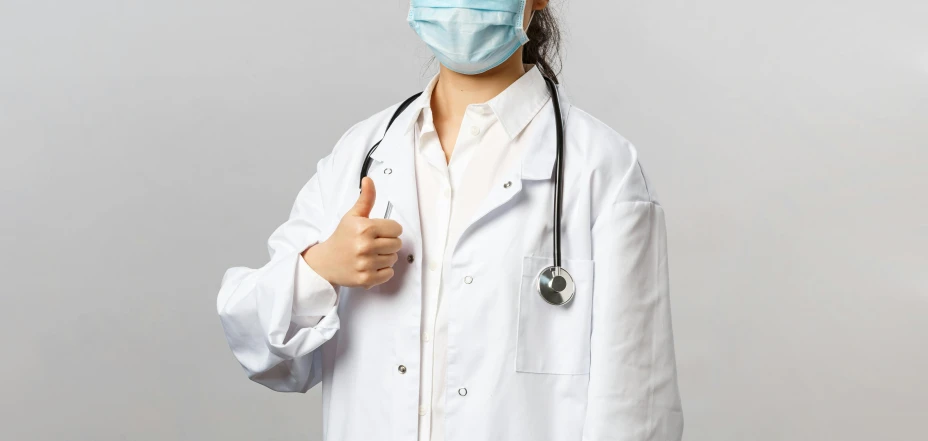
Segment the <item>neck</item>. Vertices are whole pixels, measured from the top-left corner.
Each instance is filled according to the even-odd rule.
[[[466,75],[455,72],[442,65],[440,69],[438,81],[431,95],[431,109],[435,119],[458,121],[462,119],[468,105],[486,102],[500,93],[521,77],[525,72],[520,49],[504,63],[486,72],[475,75]]]

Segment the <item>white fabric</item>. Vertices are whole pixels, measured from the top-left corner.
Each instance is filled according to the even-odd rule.
[[[447,160],[434,125],[429,105],[431,93],[438,80],[437,74],[425,90],[422,107],[407,109],[420,117],[416,118],[416,175],[423,249],[428,270],[423,273],[423,296],[420,401],[419,441],[440,441],[444,440],[443,411],[447,356],[447,311],[441,303],[441,276],[450,251],[491,187],[505,182],[504,177],[516,167],[525,143],[517,136],[549,99],[547,87],[538,70],[533,68],[500,94],[485,103],[467,106],[451,158]]]
[[[232,268],[225,274],[216,305],[231,349],[251,379],[279,391],[303,392],[322,382],[324,440],[415,440],[423,423],[429,425],[430,441],[509,440],[681,440],[683,420],[677,384],[670,310],[668,265],[664,211],[638,160],[637,151],[628,141],[594,118],[571,105],[563,87],[558,87],[566,133],[562,239],[563,265],[576,281],[576,295],[568,306],[550,306],[537,295],[533,277],[552,261],[551,222],[555,133],[552,103],[533,86],[516,93],[538,75],[534,69],[488,105],[469,108],[448,170],[434,167],[435,140],[430,140],[427,93],[398,118],[374,154],[370,173],[378,192],[373,213],[382,213],[387,200],[395,206],[391,217],[403,225],[403,246],[393,279],[370,290],[330,286],[315,278],[299,254],[312,244],[324,241],[357,198],[357,174],[369,147],[379,140],[395,105],[348,129],[297,196],[291,215],[269,238],[270,261],[261,268]],[[428,271],[429,260],[437,258],[439,278]],[[440,199],[442,181],[452,190],[448,199]],[[484,161],[493,147],[503,158]],[[534,115],[529,109],[535,96],[541,101]],[[431,179],[428,185],[417,185],[417,175]],[[470,139],[470,126],[478,127],[478,135]]]
[[[313,270],[304,260],[299,260],[295,283],[295,294],[292,321],[301,328],[306,328],[314,326],[337,304],[337,294],[335,287]]]

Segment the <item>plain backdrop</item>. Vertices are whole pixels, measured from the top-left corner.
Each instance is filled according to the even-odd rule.
[[[347,127],[423,88],[434,70],[429,53],[406,23],[408,1],[0,0],[0,288],[0,440],[319,440],[321,435],[320,393],[279,395],[248,381],[227,347],[214,304],[224,269],[237,265],[260,266],[267,260],[266,238],[286,217],[298,190]],[[564,80],[571,100],[635,142],[668,214],[674,329],[688,441],[725,441],[925,439],[928,406],[928,2],[917,0],[648,1],[552,0],[565,29]]]

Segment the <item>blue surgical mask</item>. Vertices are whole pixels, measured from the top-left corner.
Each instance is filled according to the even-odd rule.
[[[408,20],[410,25],[431,50],[441,64],[458,73],[472,75],[485,72],[501,64],[529,40],[523,29],[523,17],[526,0],[412,0]]]

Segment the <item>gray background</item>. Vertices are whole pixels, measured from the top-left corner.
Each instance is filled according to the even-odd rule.
[[[249,382],[227,348],[214,308],[222,271],[236,265],[260,266],[266,259],[265,239],[286,218],[292,201],[320,158],[350,125],[424,87],[429,55],[406,24],[407,1],[20,1],[0,0],[0,224],[2,235],[0,317],[3,345],[0,367],[0,440],[319,440],[319,394],[279,395]],[[925,439],[924,419],[928,412],[928,202],[928,3],[920,0],[646,1],[553,0],[567,30],[564,81],[573,102],[621,132],[637,145],[667,209],[670,235],[673,313],[688,440],[834,440]]]

